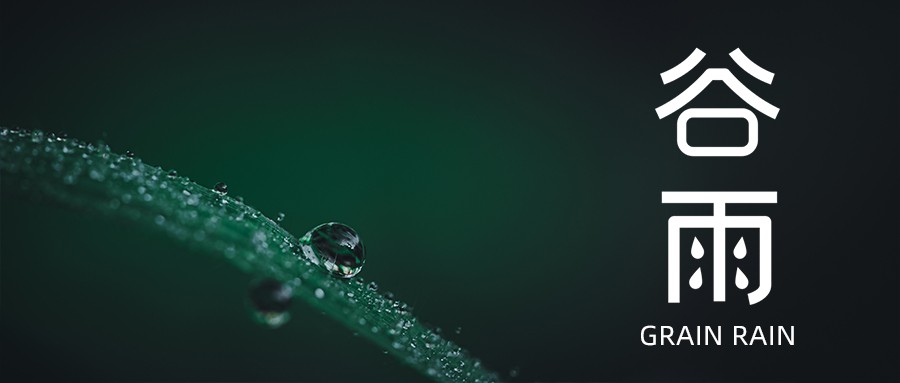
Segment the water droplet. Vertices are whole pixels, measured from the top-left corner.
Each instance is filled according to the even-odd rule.
[[[702,279],[702,275],[701,270],[699,267],[691,277],[689,281],[689,284],[692,289],[697,289],[701,287],[703,281]]]
[[[312,262],[324,268],[332,275],[343,278],[351,278],[359,273],[365,262],[365,250],[359,235],[351,228],[343,224],[332,222],[317,226],[301,238],[300,242],[304,255]]]
[[[746,276],[739,268],[736,269],[735,283],[738,288],[742,290],[747,288],[749,284],[748,278]]]
[[[321,288],[317,288],[314,292],[314,294],[316,298],[320,299],[324,298],[325,294],[323,290]]]
[[[696,236],[694,239],[691,248],[691,255],[696,259],[700,259],[704,254],[704,250],[702,246],[699,242]]]
[[[275,328],[279,327],[288,321],[290,317],[287,310],[292,300],[292,288],[273,279],[268,278],[254,284],[251,288],[249,297],[252,305],[255,311],[255,316],[258,321],[270,327]]]
[[[228,190],[228,185],[223,182],[219,182],[214,186],[214,190],[218,193],[222,195],[223,195],[227,194]]]
[[[368,289],[372,291],[376,291],[378,288],[377,282],[371,281],[367,286]]]
[[[734,256],[738,259],[743,259],[747,254],[747,249],[743,237],[741,237],[739,241],[736,245],[733,251]]]
[[[290,320],[290,312],[268,312],[254,311],[254,316],[256,321],[269,327],[274,329],[280,327],[286,323]]]
[[[462,328],[460,327],[456,327],[455,331],[454,331],[457,335],[461,334],[462,330]]]
[[[168,176],[172,178],[179,176],[176,170],[171,170],[168,172]]]
[[[285,216],[286,215],[282,212],[280,212],[277,214],[276,221],[281,222],[284,220]]]
[[[126,150],[125,155],[130,158],[132,158],[136,155],[135,154],[134,152],[130,150]]]

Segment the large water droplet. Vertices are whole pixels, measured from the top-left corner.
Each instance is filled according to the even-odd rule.
[[[703,280],[702,277],[702,273],[700,268],[698,268],[689,280],[689,284],[692,289],[699,289],[702,285]]]
[[[227,194],[228,190],[228,187],[226,183],[222,182],[218,182],[214,187],[214,190],[220,194],[225,195],[223,194]]]
[[[251,305],[253,306],[255,318],[261,323],[273,328],[277,328],[284,324],[289,320],[290,316],[287,311],[292,300],[292,288],[273,279],[265,279],[256,283],[252,286],[249,294]]]
[[[691,247],[691,255],[696,259],[700,259],[704,254],[704,250],[702,246],[696,237],[695,236]]]
[[[741,237],[739,241],[736,245],[733,251],[734,256],[738,259],[743,259],[747,254],[747,249],[743,237]]]
[[[735,283],[738,288],[742,290],[747,288],[749,284],[748,278],[746,276],[739,268],[736,269]]]
[[[333,275],[342,278],[351,278],[359,273],[365,262],[365,250],[359,235],[351,228],[343,224],[333,222],[317,226],[299,240],[304,254],[310,261],[324,268]]]

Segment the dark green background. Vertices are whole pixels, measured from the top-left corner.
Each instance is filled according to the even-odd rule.
[[[441,328],[490,367],[504,373],[518,366],[521,380],[736,379],[810,379],[814,377],[882,377],[897,373],[898,273],[898,78],[900,39],[897,3],[691,3],[519,2],[494,4],[335,2],[143,2],[54,4],[34,1],[5,1],[0,4],[0,125],[62,132],[87,141],[105,140],[117,151],[132,150],[146,162],[174,169],[207,186],[225,180],[231,192],[270,216],[287,213],[283,226],[298,236],[320,222],[337,220],[354,226],[365,239],[369,260],[361,275],[414,306],[416,316]],[[1,377],[108,380],[417,380],[420,376],[312,309],[294,306],[292,323],[274,332],[255,325],[246,311],[246,287],[251,279],[217,257],[194,253],[156,233],[29,201],[4,183],[0,213],[0,315]],[[758,306],[735,300],[716,305],[707,297],[679,305],[666,304],[665,222],[669,216],[689,213],[691,208],[660,205],[662,190],[777,190],[780,203],[748,210],[774,219],[774,289]],[[754,91],[783,110],[775,121],[760,115],[760,147],[747,158],[708,159],[684,157],[674,142],[675,115],[660,121],[652,110],[682,90],[707,66],[727,66]],[[795,325],[798,345],[792,347],[648,348],[640,344],[640,327],[647,325]],[[664,86],[657,75],[685,58],[697,46],[709,55],[687,78]],[[726,56],[736,47],[777,76],[770,87],[741,72]],[[744,105],[719,84],[690,106]]]

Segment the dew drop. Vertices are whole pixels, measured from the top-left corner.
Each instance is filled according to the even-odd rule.
[[[291,316],[289,312],[265,312],[255,311],[254,314],[256,321],[273,329],[281,327],[289,321]]]
[[[177,177],[178,175],[177,171],[175,170],[171,170],[168,172],[168,176],[171,178]]]
[[[359,273],[365,262],[365,251],[362,241],[356,232],[350,227],[340,223],[331,222],[315,227],[300,239],[300,243],[304,255],[312,262],[322,267],[332,275],[343,278],[351,278]]]
[[[368,289],[372,291],[376,291],[378,288],[377,282],[371,281],[367,286]]]
[[[747,249],[743,237],[741,237],[739,241],[736,245],[733,251],[734,256],[738,259],[743,259],[747,254]]]
[[[223,182],[219,182],[214,186],[214,190],[218,193],[222,195],[223,195],[227,194],[228,190],[228,185]]]
[[[277,214],[276,221],[278,222],[282,222],[284,220],[285,216],[286,215],[282,212],[280,212]]]
[[[689,280],[689,284],[691,288],[696,290],[702,286],[702,273],[700,268],[698,268]]]
[[[249,298],[254,310],[254,316],[259,322],[272,328],[276,328],[281,326],[289,320],[290,316],[287,311],[292,300],[292,288],[273,279],[267,278],[256,283],[250,288]]]
[[[691,247],[691,255],[696,259],[700,259],[704,254],[704,250],[702,246],[698,240],[695,236]]]
[[[738,288],[742,290],[747,288],[749,284],[748,278],[746,276],[739,268],[736,269],[735,283]]]
[[[317,288],[314,292],[314,294],[316,298],[320,299],[324,298],[325,294],[323,290],[321,288]]]
[[[130,150],[126,150],[125,155],[130,158],[132,158],[136,155],[135,154],[134,152]]]

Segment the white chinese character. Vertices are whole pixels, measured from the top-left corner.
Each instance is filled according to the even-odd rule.
[[[688,156],[735,157],[747,156],[754,151],[758,144],[758,121],[751,110],[741,108],[690,108],[680,114],[677,121],[677,143],[682,152]],[[680,109],[702,92],[713,81],[721,81],[743,100],[760,112],[774,120],[780,110],[756,95],[739,81],[727,68],[709,68],[693,83],[676,97],[656,109],[657,116],[662,119]],[[687,143],[686,124],[692,118],[744,118],[748,123],[748,143],[742,147],[694,147]],[[676,80],[697,66],[706,54],[696,48],[689,57],[674,67],[660,74],[664,85]],[[738,48],[729,55],[742,69],[757,79],[767,84],[772,84],[774,74],[760,67],[747,58]]]
[[[680,303],[680,230],[684,228],[713,228],[713,299],[717,302],[725,301],[726,262],[725,233],[726,228],[754,228],[759,230],[759,288],[748,294],[749,304],[753,305],[766,297],[771,289],[772,281],[771,219],[766,216],[727,216],[725,210],[726,204],[743,203],[759,204],[777,203],[777,192],[662,192],[662,204],[713,204],[713,216],[672,216],[668,222],[668,303]],[[735,281],[737,288],[744,289],[749,285],[745,275],[738,269]],[[698,271],[690,282],[692,288],[699,288],[702,281]],[[735,258],[742,259],[746,254],[746,248],[734,251]],[[703,255],[703,250],[692,248],[692,255],[699,260]],[[739,248],[744,243],[740,241]]]

